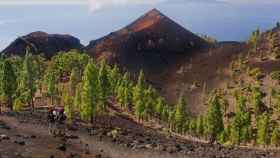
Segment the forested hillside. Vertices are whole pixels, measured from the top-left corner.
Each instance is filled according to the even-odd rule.
[[[119,124],[136,125],[140,129],[145,129],[147,123],[158,134],[164,134],[167,139],[174,136],[189,140],[200,142],[218,143],[227,146],[265,147],[271,148],[280,146],[280,84],[280,25],[263,33],[257,29],[246,42],[219,42],[208,36],[200,37],[190,32],[156,10],[152,10],[128,26],[101,39],[92,41],[89,46],[82,50],[82,46],[77,39],[68,36],[50,35],[41,32],[33,33],[18,39],[0,55],[0,113],[20,113],[28,111],[32,114],[41,108],[63,107],[67,115],[67,124],[71,127],[74,123],[79,122],[86,124],[89,129],[94,129],[96,125],[102,124],[102,128],[111,127],[112,115],[122,120]],[[115,138],[119,134],[117,129],[113,129],[110,134]],[[55,41],[59,37],[59,42],[50,43],[49,38]],[[70,50],[74,48],[79,50]]]
[[[129,73],[125,72],[120,72],[117,66],[109,66],[103,61],[99,63],[95,63],[88,55],[73,51],[68,53],[60,53],[49,60],[44,59],[42,56],[29,54],[27,49],[25,57],[14,56],[1,58],[1,108],[7,108],[11,111],[20,111],[27,108],[33,111],[43,102],[48,106],[64,106],[67,114],[69,123],[76,119],[77,114],[83,120],[93,124],[97,117],[110,115],[109,107],[113,101],[122,109],[132,114],[137,118],[139,122],[148,122],[155,119],[167,129],[168,133],[173,132],[191,135],[212,141],[217,141],[221,143],[232,144],[254,144],[263,145],[268,144],[275,145],[279,144],[278,106],[279,102],[278,88],[278,71],[272,73],[271,76],[265,76],[260,69],[247,67],[243,58],[239,57],[230,64],[231,72],[231,76],[234,82],[229,82],[227,89],[213,89],[207,96],[206,102],[208,109],[206,113],[194,116],[189,112],[191,108],[187,103],[188,97],[182,92],[177,104],[175,105],[168,105],[162,97],[157,94],[156,90],[146,83],[143,72],[140,72],[137,82],[130,80]],[[276,80],[271,91],[267,92],[262,81],[264,77]],[[269,98],[269,102],[265,102],[265,98]]]

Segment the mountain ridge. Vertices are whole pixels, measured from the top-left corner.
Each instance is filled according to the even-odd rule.
[[[1,52],[1,54],[8,55],[15,55],[24,56],[27,48],[30,48],[31,53],[35,54],[42,53],[43,53],[46,58],[50,58],[56,54],[61,51],[66,52],[72,49],[82,50],[84,46],[81,44],[79,39],[73,36],[66,34],[49,34],[45,32],[39,31],[35,31],[37,32],[32,32],[26,35],[19,37],[8,46]]]
[[[206,41],[179,25],[156,9],[151,10],[125,27],[99,39],[91,41],[89,45],[85,49],[90,55],[95,57],[98,60],[104,59],[113,64],[116,64],[132,72],[136,72],[142,69],[148,73],[158,72],[162,72],[170,66],[175,64],[181,57],[192,53],[192,50],[201,48],[210,45]]]

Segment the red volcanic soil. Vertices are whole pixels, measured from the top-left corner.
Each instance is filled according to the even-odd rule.
[[[229,79],[228,74],[222,72],[218,75],[216,71],[226,71],[231,61],[240,54],[246,54],[248,50],[247,44],[240,42],[222,42],[215,44],[211,44],[181,26],[157,10],[153,9],[139,18],[131,24],[120,30],[112,33],[100,39],[93,41],[86,48],[87,52],[98,60],[105,59],[112,64],[116,64],[131,73],[133,77],[142,69],[144,71],[147,82],[153,85],[168,102],[172,104],[176,103],[179,95],[185,93],[187,97],[190,108],[193,113],[200,113],[206,109],[201,98],[204,83],[207,90],[219,87],[224,86]],[[199,84],[197,88],[193,89],[193,83]]]
[[[148,74],[158,74],[164,72],[183,58],[181,57],[189,56],[194,50],[199,49],[208,45],[208,43],[199,37],[184,28],[157,10],[153,9],[126,27],[118,31],[112,33],[100,39],[91,42],[86,48],[87,52],[98,60],[105,59],[110,63],[117,64],[121,67],[131,72],[138,72],[141,68]]]
[[[207,105],[204,104],[205,99],[207,98],[207,94],[204,94],[215,88],[225,88],[228,82],[232,80],[229,75],[228,70],[230,64],[237,56],[246,52],[248,47],[243,43],[235,42],[222,42],[215,45],[210,48],[204,49],[199,50],[190,57],[186,57],[180,62],[166,73],[160,76],[149,79],[152,80],[154,85],[159,89],[158,91],[166,98],[169,103],[176,104],[179,96],[184,93],[187,98],[188,102],[188,110],[192,113],[197,114],[201,114],[207,110]]]
[[[154,9],[152,10],[143,16],[138,19],[140,20],[137,20],[129,26],[129,29],[133,32],[138,32],[152,26],[153,25],[159,22],[164,18],[166,17],[158,11],[159,10]]]

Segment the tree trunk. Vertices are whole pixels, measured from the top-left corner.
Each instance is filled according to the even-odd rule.
[[[39,90],[40,94],[42,94],[43,86],[42,88],[42,83],[39,83]]]
[[[10,111],[13,111],[13,101],[11,96],[9,96],[8,99],[8,107]]]
[[[55,97],[51,96],[51,106],[54,106],[54,98]]]
[[[34,102],[32,97],[30,105],[31,109],[31,112],[34,112],[35,108],[34,107]]]
[[[208,143],[213,144],[215,143],[215,137],[217,137],[213,134],[211,134],[210,138],[210,142]]]
[[[91,127],[92,129],[95,122],[94,116],[91,116],[90,123],[91,121]]]
[[[270,92],[269,99],[269,107],[272,108],[272,104],[271,106],[272,102],[272,96]]]

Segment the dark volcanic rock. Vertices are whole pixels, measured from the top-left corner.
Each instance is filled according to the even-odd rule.
[[[26,144],[24,143],[26,142],[22,141],[15,140],[14,143],[19,145],[24,146]]]
[[[66,144],[62,144],[58,147],[57,148],[58,150],[63,151],[65,152],[66,150]]]
[[[29,47],[31,52],[35,54],[44,53],[45,57],[49,58],[53,56],[58,52],[63,51],[68,51],[74,49],[80,50],[84,47],[81,45],[80,40],[72,36],[68,35],[52,34],[48,34],[44,32],[41,32],[37,31],[39,32],[34,32],[24,36],[18,38],[13,42],[5,49],[2,52],[2,54],[9,55],[17,55],[21,56],[25,55],[26,51],[26,48]]]
[[[117,64],[125,69],[136,73],[138,70],[143,69],[146,73],[153,72],[162,72],[174,65],[183,57],[190,55],[195,50],[208,45],[207,42],[191,32],[187,30],[172,20],[155,9],[154,9],[149,12],[126,27],[116,32],[114,32],[100,39],[91,42],[86,48],[87,52],[98,60],[104,59],[113,64]]]
[[[74,135],[70,135],[65,137],[68,139],[79,139],[79,136]]]
[[[7,125],[7,124],[1,121],[0,122],[0,128],[8,130],[12,129]]]
[[[81,158],[81,156],[77,153],[72,153],[66,158]]]
[[[4,134],[3,134],[1,135],[0,136],[0,140],[9,140],[10,138],[10,137]]]

